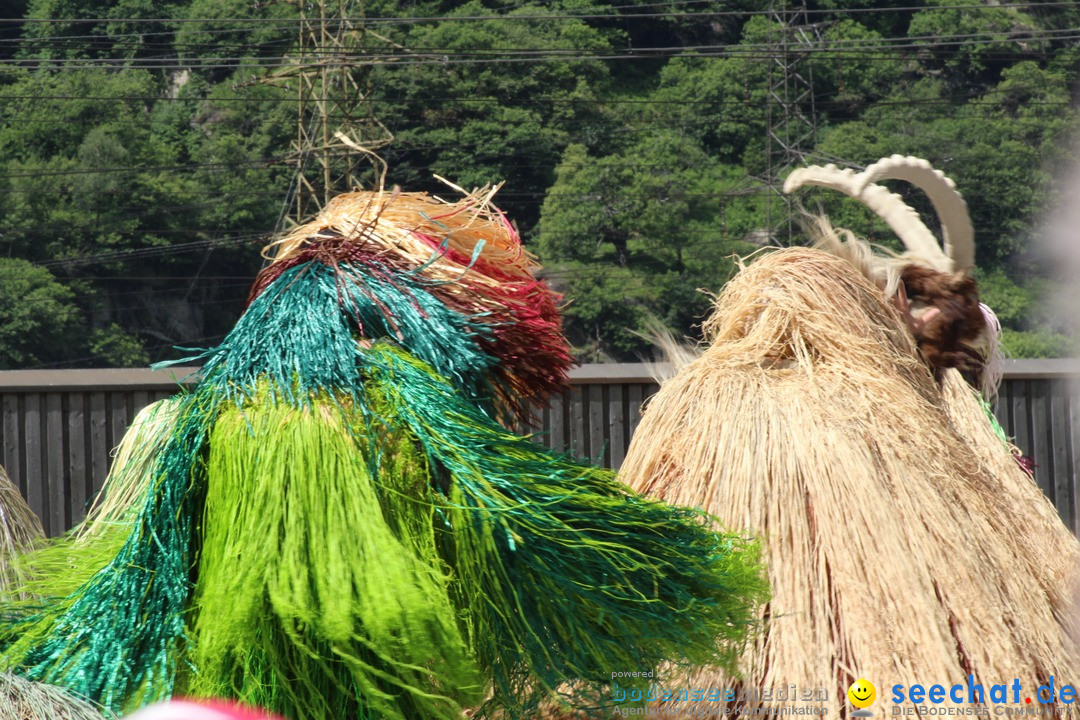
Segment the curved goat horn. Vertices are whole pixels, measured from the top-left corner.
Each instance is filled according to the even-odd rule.
[[[848,169],[841,170],[831,164],[823,167],[817,166],[796,169],[788,175],[783,187],[784,192],[789,194],[806,185],[822,186],[837,190],[862,202],[890,226],[908,249],[909,253],[941,272],[951,272],[954,263],[942,250],[937,240],[912,208],[905,204],[900,196]]]
[[[933,168],[928,161],[919,158],[894,155],[889,158],[880,160],[865,169],[859,176],[858,191],[879,180],[894,179],[907,181],[924,192],[931,201],[941,223],[945,254],[951,259],[953,271],[969,272],[975,265],[974,232],[965,201],[956,189],[955,183],[940,171]]]

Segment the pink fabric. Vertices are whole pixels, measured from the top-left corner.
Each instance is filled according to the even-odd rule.
[[[223,701],[174,700],[170,702],[147,707],[128,717],[128,720],[282,720],[278,717],[258,709],[239,705],[231,702]]]

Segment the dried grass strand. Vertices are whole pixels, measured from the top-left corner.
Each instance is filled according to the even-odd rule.
[[[31,509],[2,466],[0,466],[0,599],[6,598],[10,587],[16,578],[12,577],[13,570],[10,563],[14,557],[44,539],[45,534],[40,519]]]
[[[0,673],[0,720],[105,720],[113,717],[104,715],[90,703],[79,699],[58,687],[26,680],[10,673]]]
[[[502,213],[492,203],[493,196],[501,186],[488,186],[469,193],[454,203],[425,193],[381,192],[353,192],[336,196],[315,219],[267,246],[262,254],[273,262],[281,262],[308,244],[318,241],[320,234],[340,234],[353,243],[370,244],[373,248],[405,257],[427,277],[435,281],[454,282],[474,265],[473,258],[499,268],[506,278],[486,276],[477,279],[494,286],[504,279],[531,281],[540,267],[535,257],[522,247],[517,232]],[[461,189],[448,183],[455,190]]]
[[[85,520],[74,530],[79,542],[88,542],[115,524],[130,521],[133,509],[137,507],[152,482],[154,464],[164,448],[177,421],[182,395],[155,401],[138,412],[114,452],[114,458],[102,490],[95,499]]]

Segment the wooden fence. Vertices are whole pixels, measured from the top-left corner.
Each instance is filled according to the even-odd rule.
[[[60,534],[79,521],[106,476],[111,456],[132,418],[145,405],[174,393],[189,370],[175,368],[170,371],[121,370],[0,371],[0,461],[40,517],[49,535]],[[1036,463],[1036,480],[1071,528],[1080,528],[1080,390],[1074,381],[1080,380],[1080,360],[1040,360],[1010,362],[995,411],[1005,430]],[[642,403],[657,390],[647,366],[639,364],[585,365],[572,373],[572,389],[535,414],[536,439],[547,446],[562,449],[614,468],[620,465],[640,417]]]

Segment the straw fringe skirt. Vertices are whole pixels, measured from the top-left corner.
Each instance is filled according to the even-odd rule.
[[[850,683],[863,676],[879,688],[875,713],[891,714],[892,685],[964,684],[969,674],[986,687],[1019,679],[1028,696],[1053,675],[1057,684],[1080,683],[1074,602],[1080,545],[995,431],[971,389],[951,370],[941,387],[918,358],[914,342],[897,313],[877,289],[843,261],[819,251],[792,248],[763,256],[728,284],[705,328],[713,345],[664,385],[648,404],[623,466],[621,479],[635,489],[678,504],[697,505],[716,515],[726,528],[762,537],[774,596],[762,613],[763,627],[744,652],[741,678],[705,668],[667,680],[675,689],[732,689],[736,706],[805,705],[804,692],[832,714],[851,710],[844,696]],[[798,702],[776,700],[778,692],[793,685]]]

